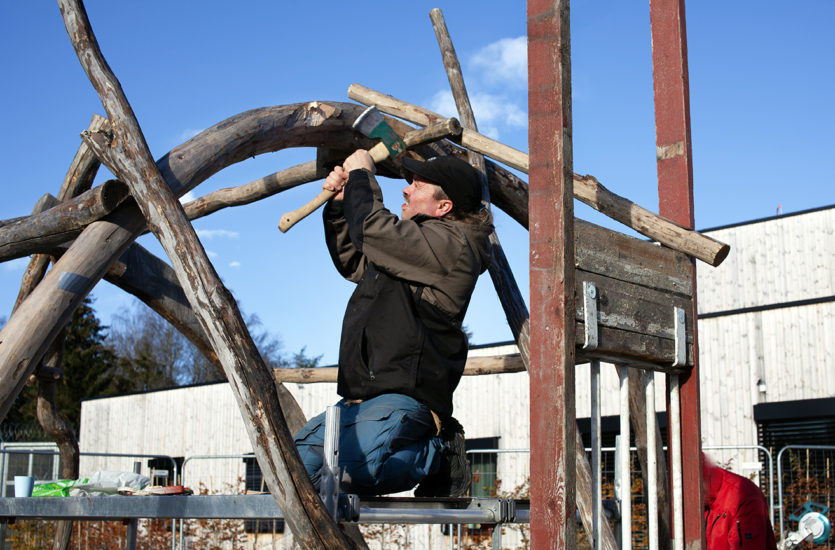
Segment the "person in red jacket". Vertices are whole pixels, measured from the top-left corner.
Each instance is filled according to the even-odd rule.
[[[703,469],[706,546],[707,550],[729,550],[739,548],[747,550],[777,550],[776,542],[769,516],[769,509],[765,498],[758,486],[748,479],[716,466],[703,453],[702,458]]]

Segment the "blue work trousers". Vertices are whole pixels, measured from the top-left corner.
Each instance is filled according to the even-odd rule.
[[[384,394],[360,403],[348,403],[343,399],[335,405],[340,408],[339,466],[341,471],[341,491],[367,496],[393,493],[411,489],[425,477],[438,469],[443,442],[436,434],[436,427],[429,408],[411,397],[400,394]],[[309,421],[295,436],[296,445],[306,469],[314,484],[318,489],[323,459],[325,412]]]

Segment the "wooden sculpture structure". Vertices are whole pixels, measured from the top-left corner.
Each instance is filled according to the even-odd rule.
[[[291,436],[304,422],[304,415],[281,381],[321,379],[335,374],[323,369],[270,372],[261,359],[229,291],[222,284],[189,222],[223,208],[245,204],[326,176],[322,158],[339,158],[359,147],[370,148],[374,143],[351,128],[364,106],[352,103],[313,102],[256,109],[227,118],[154,162],[128,100],[101,53],[80,0],[58,0],[68,33],[83,67],[101,99],[108,118],[94,116],[56,198],[45,196],[30,216],[0,223],[0,262],[32,254],[14,311],[0,335],[0,419],[5,416],[25,382],[36,373],[40,384],[38,417],[59,443],[66,477],[78,477],[78,445],[55,411],[49,396],[61,343],[60,332],[79,303],[102,278],[138,297],[188,337],[210,360],[223,369],[235,395],[264,478],[300,545],[305,548],[350,548],[364,545],[354,530],[343,531],[330,519],[299,461]],[[666,246],[658,246],[571,218],[575,273],[567,279],[569,290],[582,297],[584,281],[596,284],[599,305],[596,347],[589,351],[581,335],[588,320],[580,306],[566,313],[575,326],[577,359],[602,359],[665,372],[686,371],[694,362],[693,317],[688,316],[686,361],[675,366],[676,338],[665,319],[671,306],[691,307],[694,289],[691,256],[717,266],[728,253],[727,246],[664,219],[606,190],[592,176],[572,176],[575,197]],[[439,10],[430,13],[464,130],[458,139],[417,146],[409,153],[419,157],[448,154],[465,157],[486,176],[485,198],[528,228],[528,188],[525,182],[484,155],[528,173],[528,155],[479,135],[452,43]],[[470,360],[465,375],[528,369],[531,355],[529,313],[495,233],[491,237],[494,259],[490,273],[520,351],[519,357]],[[262,153],[301,146],[318,148],[321,158],[270,175],[237,188],[220,190],[182,206],[176,199],[227,166]],[[443,120],[439,115],[356,84],[348,90],[351,98],[422,127]],[[574,447],[577,465],[577,500],[587,533],[590,528],[591,489],[589,467],[579,442]],[[171,266],[133,242],[148,229],[156,235],[171,260]],[[118,178],[90,189],[101,162]],[[378,166],[382,175],[400,177],[399,160],[387,160]],[[607,525],[599,535],[603,549],[616,547]],[[391,117],[387,122],[402,136],[414,128]],[[66,525],[60,535],[68,540]]]

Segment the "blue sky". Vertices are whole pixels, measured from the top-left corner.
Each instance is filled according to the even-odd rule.
[[[527,152],[526,112],[525,3],[520,1],[427,3],[422,1],[381,3],[244,1],[240,3],[147,1],[131,3],[91,0],[85,6],[103,52],[122,85],[156,158],[216,122],[251,108],[317,100],[347,101],[347,86],[355,82],[453,116],[448,85],[428,13],[434,6],[442,9],[461,63],[481,131]],[[810,208],[835,203],[835,111],[832,107],[835,3],[827,0],[792,3],[691,1],[686,5],[697,228],[707,228]],[[91,117],[104,112],[69,43],[57,5],[50,2],[4,2],[0,22],[5,82],[0,91],[1,219],[27,215],[42,193],[56,193]],[[648,3],[579,0],[572,3],[572,63],[575,172],[594,175],[611,190],[657,212],[650,34]],[[279,216],[317,194],[318,182],[244,207],[228,209],[194,223],[215,267],[247,313],[256,313],[291,353],[306,346],[308,355],[322,355],[325,365],[336,361],[341,315],[353,286],[341,280],[330,264],[315,216],[283,235],[276,228]],[[195,197],[220,188],[238,185],[315,157],[313,150],[295,149],[251,159],[215,175],[192,191]],[[488,276],[481,279],[465,322],[479,345],[512,338]],[[528,296],[528,233],[504,215],[496,216],[497,231],[523,293]],[[10,315],[26,259],[0,264],[0,316]],[[134,299],[103,281],[94,291],[95,308],[105,323]],[[398,212],[402,182],[383,181],[388,205]],[[618,226],[578,203],[577,216],[614,228]],[[153,237],[145,236],[139,242],[164,257]],[[96,182],[110,177],[103,168]]]

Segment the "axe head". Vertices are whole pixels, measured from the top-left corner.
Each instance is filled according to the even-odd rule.
[[[352,127],[368,137],[381,139],[388,150],[391,157],[396,157],[405,152],[406,147],[405,144],[389,125],[385,121],[382,115],[375,106],[369,106],[353,123]]]

